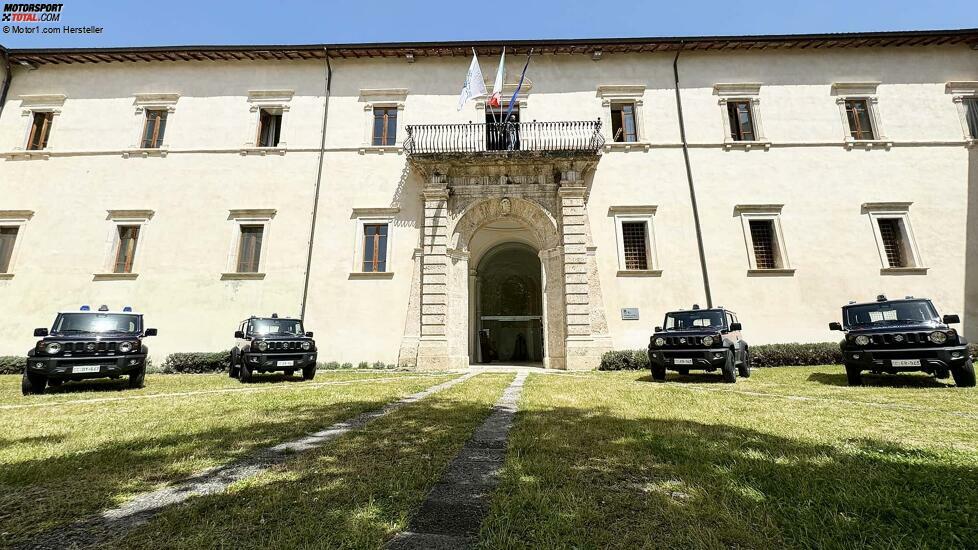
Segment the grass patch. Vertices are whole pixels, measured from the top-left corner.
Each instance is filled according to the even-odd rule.
[[[305,548],[376,548],[407,525],[410,515],[417,510],[445,467],[488,414],[491,408],[514,376],[510,374],[481,374],[476,378],[401,409],[339,439],[324,448],[305,453],[269,471],[233,486],[227,493],[199,498],[165,512],[112,546],[138,548],[163,546],[174,548],[226,547]]]
[[[713,375],[670,376],[668,384],[653,383],[641,372],[600,373],[566,376],[530,376],[523,394],[501,484],[481,533],[481,546],[488,548],[533,547],[617,548],[660,547],[704,548],[759,547],[966,547],[978,539],[978,436],[977,392],[972,388],[939,387],[929,376],[871,377],[864,388],[839,387],[840,367],[756,370],[751,378],[730,386],[716,383]]]
[[[101,381],[76,385],[68,384],[48,396],[24,397],[19,395],[20,377],[0,377],[0,407],[6,406],[0,426],[0,547],[27,540],[32,534],[51,529],[121,503],[134,494],[153,489],[203,469],[230,462],[256,448],[272,445],[326,426],[453,377],[388,375],[389,381],[368,381],[347,385],[318,385],[324,382],[369,379],[369,373],[325,373],[312,382],[244,385],[223,375],[149,375],[146,389],[125,391],[103,391],[118,385]],[[179,395],[175,393],[225,389],[233,391]],[[102,398],[147,397],[102,402]]]

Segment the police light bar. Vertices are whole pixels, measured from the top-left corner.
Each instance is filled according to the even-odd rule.
[[[886,296],[882,294],[881,294],[877,296],[877,301],[882,302],[887,300]]]
[[[91,309],[89,305],[83,305],[80,307],[80,311],[90,311],[90,309]]]
[[[124,312],[132,312],[132,307],[130,306],[126,306],[121,310]]]
[[[697,304],[693,304],[692,309],[695,310],[699,310],[700,308],[701,307]]]
[[[106,312],[110,310],[109,309],[108,306],[103,304],[99,307],[98,311],[102,312]]]

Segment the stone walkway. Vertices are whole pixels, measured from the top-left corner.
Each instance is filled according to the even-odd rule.
[[[163,509],[182,502],[192,497],[217,493],[225,490],[233,483],[256,475],[285,460],[295,453],[320,447],[329,441],[406,405],[413,403],[470,379],[479,373],[472,372],[387,404],[381,409],[362,413],[348,420],[334,424],[326,429],[296,440],[260,450],[243,459],[227,465],[205,471],[189,479],[153,492],[138,495],[124,505],[70,525],[43,533],[20,548],[55,549],[98,546],[101,541],[120,536],[135,527],[145,523]]]
[[[488,417],[449,465],[442,477],[427,496],[418,513],[412,520],[407,531],[401,533],[388,543],[388,549],[449,549],[468,548],[474,545],[482,522],[489,509],[492,492],[498,484],[498,478],[506,457],[506,445],[524,383],[531,369],[520,369],[513,381],[496,404]]]

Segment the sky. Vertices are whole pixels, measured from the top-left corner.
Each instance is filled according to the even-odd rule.
[[[153,3],[134,0],[64,0],[60,23],[40,26],[95,26],[104,29],[100,34],[15,34],[12,26],[30,27],[38,24],[2,22],[0,45],[10,48],[145,46],[225,44],[307,44],[371,42],[531,39],[561,38],[775,34],[966,28],[978,28],[978,11],[973,0],[912,1],[904,0],[808,0],[800,3],[789,0],[716,1],[676,0],[637,0],[632,2],[567,0],[466,1],[462,0],[357,0],[308,2],[263,0],[167,0]]]

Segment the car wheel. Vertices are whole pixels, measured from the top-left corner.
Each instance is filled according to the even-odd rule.
[[[61,386],[63,384],[64,380],[58,379],[48,379],[47,381],[47,385],[52,388]]]
[[[751,357],[749,349],[745,349],[743,353],[743,358],[741,363],[738,367],[738,372],[739,376],[745,378],[749,378],[751,373]]]
[[[734,352],[729,350],[726,354],[726,359],[722,369],[722,373],[723,381],[727,383],[735,383],[737,371],[735,365]]]
[[[308,366],[302,368],[302,376],[303,380],[313,380],[315,376],[316,370],[316,364]],[[289,372],[290,377],[291,376],[292,372]]]
[[[128,387],[132,389],[142,388],[144,386],[145,372],[145,366],[137,372],[131,373],[128,377]]]
[[[962,366],[954,368],[951,371],[955,384],[959,387],[976,387],[976,376],[973,363],[970,357]]]
[[[240,357],[238,352],[236,349],[231,351],[229,361],[229,369],[228,373],[229,377],[234,378],[238,378],[240,370],[238,366],[239,358]]]
[[[853,386],[862,386],[862,381],[861,368],[855,365],[850,365],[845,365],[846,375],[848,385]]]
[[[286,369],[284,372],[285,376],[291,377],[292,376],[295,374],[295,370],[293,369]]]
[[[661,366],[653,364],[651,367],[651,375],[654,380],[660,381],[664,381],[666,377],[666,369],[664,365]]]
[[[25,371],[22,378],[22,395],[42,394],[44,390],[47,381],[45,376],[41,375],[31,374]]]
[[[252,370],[243,361],[239,367],[238,378],[240,382],[245,383],[252,381],[253,374]]]

